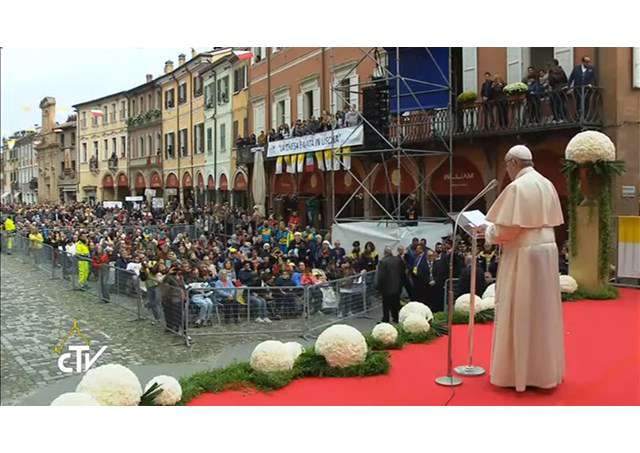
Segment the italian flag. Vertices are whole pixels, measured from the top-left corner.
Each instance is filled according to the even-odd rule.
[[[618,222],[618,266],[617,273],[618,277],[629,278],[640,278],[640,216],[620,216]]]
[[[315,170],[314,157],[313,153],[307,153],[305,158],[305,162],[304,171],[307,172],[314,172]]]

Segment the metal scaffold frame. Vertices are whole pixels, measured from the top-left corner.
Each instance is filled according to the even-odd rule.
[[[338,143],[333,139],[332,156],[333,162],[339,162],[341,169],[346,171],[357,184],[354,191],[338,210],[336,205],[335,180],[336,165],[331,166],[331,213],[332,223],[372,220],[372,217],[340,217],[343,212],[361,190],[384,212],[383,219],[375,218],[380,222],[403,224],[402,207],[409,197],[402,201],[402,158],[417,157],[442,156],[448,159],[448,174],[452,175],[453,157],[453,126],[452,95],[455,91],[452,85],[453,76],[451,48],[448,48],[448,77],[438,63],[430,49],[425,47],[425,56],[436,68],[443,80],[442,84],[402,76],[400,69],[400,47],[395,47],[395,75],[385,65],[371,54],[378,54],[378,46],[367,49],[360,48],[362,56],[341,79],[329,83],[331,92],[336,95],[341,102],[352,108],[351,100],[345,98],[344,90],[347,86],[350,94],[357,93],[362,94],[364,87],[373,86],[377,81],[368,81],[345,85],[350,76],[364,61],[371,60],[382,73],[387,84],[395,83],[396,128],[394,137],[387,137],[371,123],[361,111],[356,111],[362,123],[372,129],[388,147],[383,149],[365,149],[349,152],[353,156],[373,154],[379,156],[380,162],[375,164],[365,176],[361,179],[339,159],[333,159],[341,154],[341,148],[349,139],[353,132]],[[437,137],[443,146],[443,150],[404,148],[404,142],[400,103],[402,97],[410,96],[419,107],[415,111],[427,112],[427,108],[419,101],[418,94],[447,92],[447,111],[448,131],[446,135]],[[397,190],[393,212],[389,212],[365,184],[383,166],[387,187],[393,188],[390,175],[393,170],[393,164],[398,173]],[[442,217],[420,217],[423,221],[443,221],[448,219],[447,213],[451,212],[453,203],[452,178],[449,176],[449,209],[445,208],[437,197],[424,186],[429,177],[423,176],[411,194],[417,195],[421,190],[442,213]],[[426,86],[425,91],[415,92],[408,82]],[[407,93],[401,93],[401,84],[406,88]],[[333,62],[334,49],[331,48],[331,58]]]

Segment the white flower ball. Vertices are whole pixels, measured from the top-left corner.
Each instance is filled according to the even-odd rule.
[[[288,342],[283,345],[286,347],[294,361],[304,352],[304,348],[300,343],[296,342]]]
[[[495,309],[495,298],[490,296],[487,296],[477,300],[476,303],[476,311],[478,312],[490,309]]]
[[[282,342],[273,340],[268,340],[257,345],[253,351],[250,358],[250,365],[254,370],[265,373],[291,370],[293,367],[294,360],[290,351]]]
[[[579,163],[594,162],[600,160],[607,161],[611,161],[615,160],[616,156],[615,146],[608,136],[598,131],[585,131],[577,134],[571,139],[566,148],[565,153],[565,158]]]
[[[578,288],[578,284],[574,278],[568,275],[560,275],[559,280],[560,288],[562,293],[567,293],[571,294],[575,292]]]
[[[315,346],[315,353],[322,355],[330,366],[335,367],[342,368],[362,363],[366,360],[367,346],[366,341],[362,333],[353,327],[342,324],[338,324],[325,329],[320,335],[316,341]]]
[[[392,325],[388,323],[380,323],[375,326],[372,331],[372,337],[387,346],[395,343],[398,337],[398,332],[396,328]]]
[[[482,296],[483,299],[489,297],[495,297],[495,287],[496,287],[495,283],[493,283],[487,287],[484,292]]]
[[[99,406],[100,404],[90,395],[85,393],[73,392],[70,392],[62,394],[52,401],[50,405],[53,406]]]
[[[154,399],[155,404],[166,406],[172,406],[176,404],[181,400],[182,394],[182,389],[178,380],[171,376],[161,375],[153,378],[147,383],[144,390],[147,391],[151,388],[154,383],[158,383],[162,391]]]
[[[430,327],[429,323],[427,319],[416,313],[410,313],[407,317],[402,324],[404,330],[410,333],[414,334],[421,333],[425,333],[429,331]]]
[[[75,391],[90,394],[100,405],[111,406],[135,406],[139,404],[142,393],[142,387],[136,375],[130,369],[118,364],[107,364],[88,370],[78,385]]]
[[[456,299],[454,310],[469,313],[470,311],[470,305],[471,301],[470,298],[470,294],[467,293],[460,296]],[[475,299],[475,303],[476,311],[478,311],[478,306],[480,302],[481,298],[480,296],[476,295]]]
[[[422,303],[413,301],[408,303],[402,307],[399,313],[399,320],[402,324],[408,315],[414,313],[424,317],[429,321],[433,320],[433,316],[432,312],[428,306]]]

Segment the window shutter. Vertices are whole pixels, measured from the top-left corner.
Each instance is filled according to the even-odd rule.
[[[633,50],[632,61],[633,59],[633,88],[640,88],[640,47],[634,47]]]
[[[554,58],[558,60],[560,65],[568,76],[570,74],[573,67],[574,50],[573,47],[553,47]]]
[[[312,93],[313,105],[313,110],[312,114],[316,119],[319,118],[321,110],[320,99],[320,89],[321,88],[318,87],[314,88]]]
[[[288,96],[284,101],[284,121],[287,125],[291,126],[291,100]]]
[[[356,74],[350,76],[350,82],[349,92],[350,90],[349,99],[350,105],[354,107],[356,111],[359,110],[359,94],[360,90],[358,85],[359,81],[359,76]]]
[[[522,81],[522,48],[518,47],[507,47],[507,84],[518,82]]]
[[[297,119],[301,120],[304,118],[303,105],[303,95],[304,94],[300,93],[297,96]]]
[[[462,50],[463,82],[463,91],[469,91],[478,92],[477,60],[477,47],[463,47]]]
[[[272,102],[271,115],[271,121],[272,119],[271,126],[274,129],[278,128],[277,127],[277,101]]]

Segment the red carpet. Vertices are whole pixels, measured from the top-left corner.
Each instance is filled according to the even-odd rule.
[[[564,303],[566,355],[566,374],[564,383],[554,390],[529,390],[519,394],[511,389],[500,388],[490,385],[488,375],[464,379],[464,383],[456,389],[450,405],[640,405],[640,291],[622,288],[620,292],[620,299],[615,301],[585,301]],[[391,369],[388,375],[363,378],[307,378],[295,381],[283,389],[266,393],[251,390],[241,391],[227,391],[217,394],[204,394],[192,401],[189,405],[282,405],[442,405],[451,397],[451,390],[434,384],[434,378],[445,373],[447,339],[441,338],[427,345],[408,345],[402,350],[391,352]],[[489,369],[492,325],[477,325],[475,364]],[[454,326],[454,365],[463,364],[466,353],[466,326]]]

